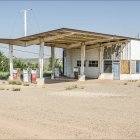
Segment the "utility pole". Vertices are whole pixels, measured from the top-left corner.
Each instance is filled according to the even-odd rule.
[[[19,12],[23,12],[24,14],[24,35],[26,38],[27,34],[27,11],[33,10],[31,9],[23,9]]]

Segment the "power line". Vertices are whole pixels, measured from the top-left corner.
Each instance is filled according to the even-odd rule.
[[[18,49],[13,49],[13,50],[25,53],[35,54],[39,55],[39,53],[27,51],[22,50]],[[8,49],[9,51],[9,48],[4,47],[0,45],[1,48]],[[44,54],[44,56],[45,56],[48,57],[46,56],[52,57],[50,55]]]

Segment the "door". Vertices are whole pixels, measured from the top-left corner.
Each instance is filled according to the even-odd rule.
[[[120,78],[120,63],[118,62],[113,62],[113,79],[115,80],[119,80]]]

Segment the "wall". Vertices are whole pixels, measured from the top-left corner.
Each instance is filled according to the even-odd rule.
[[[129,59],[134,60],[140,60],[140,52],[139,54],[140,50],[140,41],[135,40],[131,40],[129,44],[128,42],[127,46],[126,44],[122,50],[121,55],[121,60],[131,60]]]
[[[99,79],[109,79],[113,80],[113,73],[102,73],[99,77]]]
[[[85,73],[86,77],[92,78],[107,79],[113,79],[113,74],[111,73],[103,73],[102,68],[103,70],[103,65],[101,69],[102,58],[101,55],[103,55],[100,50],[100,48],[95,48],[87,50],[86,49],[86,54],[85,58],[86,62]],[[121,56],[121,60],[140,60],[140,41],[131,40],[131,42],[127,44],[122,47]],[[69,50],[66,50],[66,58],[65,63],[66,66],[65,75],[69,77],[74,77],[73,72],[73,68],[77,66],[77,60],[79,60],[81,59],[80,54],[80,49],[73,49]],[[120,80],[140,79],[140,74],[120,74]],[[88,67],[89,60],[98,60],[98,67]]]
[[[65,52],[65,56],[64,61],[65,59],[64,66],[65,64],[64,69],[64,75],[70,77],[72,77],[71,73],[72,75],[72,65],[71,58],[71,54],[70,50],[64,50]]]
[[[131,40],[131,60],[140,60],[140,41]]]
[[[86,62],[85,72],[85,76],[91,78],[98,78],[100,71],[99,73],[100,69],[99,71],[100,66],[99,55],[100,57],[99,52],[99,48],[94,48],[96,49],[92,49],[86,50],[85,58]],[[64,71],[66,72],[64,74],[69,77],[74,77],[73,72],[73,68],[76,67],[77,67],[77,60],[81,60],[81,50],[79,49],[70,49],[68,50],[69,49],[65,50],[66,52],[66,64],[65,64],[66,66]],[[88,66],[89,62],[89,60],[98,60],[98,67],[90,67]]]
[[[100,49],[98,48],[94,48],[96,49],[92,49],[86,50],[86,59],[87,63],[86,64],[85,73],[86,77],[94,78],[98,78],[100,73]],[[89,60],[98,60],[98,67],[90,67],[88,66],[89,62]]]
[[[130,60],[130,56],[131,54],[130,50],[131,50],[130,46],[131,46],[130,42],[128,43],[127,44],[122,46],[121,56],[121,60]]]
[[[139,80],[140,78],[140,74],[120,74],[120,80]]]
[[[140,79],[140,74],[134,74],[134,71],[136,70],[134,67],[132,62],[133,62],[132,60],[140,60],[140,41],[132,40],[131,40],[129,44],[125,46],[125,48],[123,50],[123,54],[121,60],[131,60],[130,67],[131,67],[131,73],[133,73],[133,74],[120,74],[120,80],[133,80]]]

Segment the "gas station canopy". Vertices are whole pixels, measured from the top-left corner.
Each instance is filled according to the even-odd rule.
[[[70,29],[66,28],[62,28],[60,29],[54,30],[46,32],[36,34],[28,36],[15,39],[0,39],[0,43],[13,45],[27,47],[27,46],[36,45],[40,45],[41,42],[44,42],[44,45],[47,46],[51,46],[61,48],[68,48],[66,49],[76,48],[80,47],[83,42],[87,47],[93,45],[102,45],[108,43],[115,43],[124,42],[131,39],[138,40],[140,40],[139,39],[127,37],[114,35],[100,33],[84,31],[80,30]]]

